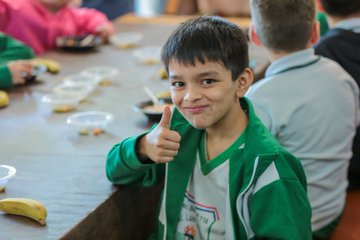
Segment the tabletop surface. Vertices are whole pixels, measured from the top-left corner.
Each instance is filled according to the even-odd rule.
[[[102,203],[112,195],[116,189],[105,177],[105,162],[107,153],[113,145],[125,138],[142,132],[149,127],[147,119],[142,113],[134,111],[133,106],[142,101],[149,99],[142,89],[145,84],[155,92],[163,91],[168,89],[168,81],[161,80],[158,74],[161,64],[149,65],[140,64],[133,54],[134,49],[121,50],[111,45],[105,45],[92,52],[82,53],[73,53],[58,51],[50,52],[38,57],[54,59],[61,64],[61,71],[56,75],[45,74],[41,77],[44,83],[15,88],[9,91],[10,103],[8,107],[0,110],[0,163],[14,166],[17,170],[16,176],[9,181],[5,192],[0,193],[0,199],[11,197],[19,197],[32,198],[40,201],[45,205],[48,211],[47,225],[43,227],[31,220],[22,217],[0,214],[0,239],[14,240],[29,239],[59,239],[77,224],[83,220]],[[85,102],[81,103],[76,111],[65,113],[53,113],[50,107],[41,102],[41,98],[46,94],[52,92],[53,88],[61,82],[65,76],[78,73],[88,67],[94,66],[112,66],[120,71],[110,86],[98,86]],[[66,118],[74,113],[89,110],[97,110],[109,112],[114,115],[114,121],[110,123],[106,132],[98,136],[80,136],[77,130],[66,124]],[[140,42],[140,46],[161,46],[178,23],[167,24],[132,22],[117,20],[116,27],[118,32],[135,31],[144,33],[144,39]],[[252,57],[256,58],[263,53],[251,48]]]

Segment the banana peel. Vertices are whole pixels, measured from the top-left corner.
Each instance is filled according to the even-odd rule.
[[[56,61],[51,59],[43,58],[36,58],[32,60],[32,63],[35,65],[42,65],[46,66],[48,72],[54,74],[58,73],[61,69],[60,64]]]
[[[0,200],[0,210],[8,214],[10,214],[22,216],[27,217],[34,220],[42,225],[46,225],[47,210],[46,209],[44,205],[38,201],[32,199],[26,198],[7,198]]]

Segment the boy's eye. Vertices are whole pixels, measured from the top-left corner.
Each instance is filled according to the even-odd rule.
[[[172,82],[171,85],[172,86],[179,88],[177,87],[183,87],[184,85],[184,83],[183,82],[175,81],[177,82]]]
[[[205,79],[203,80],[202,81],[203,86],[204,85],[208,85],[213,83],[216,81],[212,79]]]

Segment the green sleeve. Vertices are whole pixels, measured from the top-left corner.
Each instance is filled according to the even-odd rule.
[[[0,89],[10,88],[12,85],[12,79],[11,74],[6,64],[2,64],[1,66],[0,64]]]
[[[3,64],[8,62],[8,61],[24,59],[30,59],[34,58],[34,54],[32,49],[20,42],[12,38],[11,37],[0,33],[0,64]]]
[[[284,154],[279,154],[275,162],[280,178],[264,187],[253,195],[250,201],[251,225],[255,234],[255,239],[277,239],[308,240],[312,240],[311,221],[311,207],[307,196],[305,176],[298,160],[286,153]]]
[[[300,194],[295,190],[300,188],[299,183],[289,180],[278,180],[256,193],[251,201],[251,222],[255,235],[255,239],[281,239],[285,240],[289,239],[296,240],[312,240],[311,223],[311,208],[307,203],[306,194]]]
[[[108,179],[113,183],[122,185],[126,184],[139,183],[145,186],[152,186],[158,183],[164,176],[164,164],[142,164],[137,157],[135,150],[136,140],[143,135],[141,135],[136,137],[128,138],[113,147],[108,154],[106,164],[106,174]]]

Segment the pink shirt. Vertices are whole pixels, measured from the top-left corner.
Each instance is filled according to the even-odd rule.
[[[73,35],[80,35],[84,34],[95,33],[97,28],[101,25],[109,22],[106,16],[102,13],[94,9],[82,8],[75,8],[67,6],[64,7],[56,13],[49,12],[43,5],[36,0],[0,0],[0,31],[12,36],[33,48],[37,55],[55,47],[56,38],[60,36]]]

